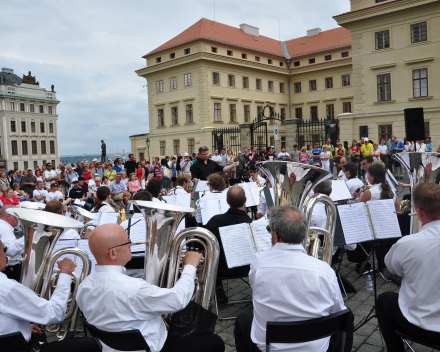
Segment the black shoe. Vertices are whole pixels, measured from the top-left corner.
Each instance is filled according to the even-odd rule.
[[[220,304],[224,304],[228,303],[228,300],[224,290],[222,286],[217,286],[216,289],[217,303]]]

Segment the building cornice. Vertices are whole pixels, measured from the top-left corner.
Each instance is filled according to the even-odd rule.
[[[0,93],[0,96],[14,98],[23,98],[35,100],[41,100],[49,102],[59,103],[60,101],[56,99],[50,98],[41,97],[24,95],[8,93]]]
[[[438,2],[438,0],[394,0],[396,1],[384,2],[374,6],[361,9],[338,15],[333,17],[337,22],[340,25],[345,27],[351,23],[365,20],[369,20],[376,17],[381,16],[388,16],[395,13],[397,11],[401,11],[410,10],[416,7],[432,4]]]
[[[348,57],[350,58],[345,58],[337,60],[327,61],[320,63],[305,66],[301,67],[296,67],[290,68],[291,74],[295,74],[293,75],[305,73],[332,68],[347,66],[351,66],[352,64],[352,57]]]

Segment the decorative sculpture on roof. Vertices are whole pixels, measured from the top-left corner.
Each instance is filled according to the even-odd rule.
[[[33,76],[32,77],[31,72],[30,70],[27,76],[23,74],[22,84],[23,83],[30,84],[39,85],[39,84],[38,80],[37,82],[35,76]]]
[[[51,91],[54,92],[54,85],[51,85]]]
[[[101,148],[102,152],[101,157],[101,162],[103,163],[105,162],[106,154],[106,145],[102,139],[101,141]]]

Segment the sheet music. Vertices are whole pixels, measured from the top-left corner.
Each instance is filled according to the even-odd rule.
[[[107,213],[101,213],[100,219],[99,220],[98,225],[109,224],[116,224],[118,220],[118,215],[120,215],[116,212],[109,212]]]
[[[263,188],[264,187],[259,187],[255,188],[251,188],[250,191],[253,196],[253,200],[254,199],[256,203],[255,205],[259,205],[260,200]]]
[[[181,206],[190,207],[191,201],[191,195],[190,193],[184,194],[183,193],[175,196],[176,198],[176,203],[174,204]]]
[[[175,205],[176,203],[176,195],[172,195],[170,196],[162,196],[162,199],[168,203],[166,204],[170,204]]]
[[[376,231],[377,239],[382,239],[391,238],[402,237],[396,213],[395,212],[394,199],[385,199],[387,200],[370,201],[369,204],[371,210],[371,214],[373,219],[373,223]]]
[[[75,199],[74,204],[84,206],[85,202],[86,201],[80,201],[79,199]]]
[[[73,239],[67,239],[65,240],[58,240],[55,244],[52,252],[51,255],[59,249],[76,247],[77,240]],[[59,261],[65,258],[68,258],[75,262],[75,256],[70,254],[69,254],[61,256],[57,261]],[[57,266],[55,263],[55,268],[57,268]]]
[[[223,214],[229,209],[229,205],[226,200],[227,199],[215,199],[217,200],[208,201],[204,202],[202,206],[201,213],[202,217],[203,225],[206,225],[212,217],[219,214]]]
[[[180,231],[185,229],[186,228],[186,224],[185,219],[184,217],[179,224],[175,233],[175,238],[180,232]]]
[[[351,193],[350,192],[347,187],[345,182],[339,179],[335,180],[332,180],[332,191],[330,195],[330,197],[333,201],[337,201],[351,199],[352,197]]]
[[[133,242],[145,242],[146,240],[146,223],[142,215],[143,214],[134,214],[134,215],[131,220],[130,235],[130,240]],[[130,248],[132,253],[141,252],[145,252],[145,244],[141,244],[143,245],[134,245]]]
[[[196,187],[195,192],[203,192],[205,190],[209,190],[209,187],[207,185],[208,181],[198,181]]]
[[[255,221],[250,224],[256,244],[257,248],[257,252],[260,252],[268,250],[272,248],[272,239],[270,234],[267,230],[268,221],[265,216],[260,219]]]
[[[232,268],[251,264],[255,251],[252,241],[249,226],[246,222],[241,224],[220,227],[219,230],[227,262],[228,268]]]
[[[352,203],[351,206],[348,204],[338,206],[338,210],[345,239],[346,244],[351,244],[368,241],[373,239],[373,234],[371,233],[364,207],[364,203]]]
[[[246,201],[246,207],[249,207],[254,206],[259,204],[259,201],[257,202],[250,188],[246,187],[244,187],[243,190],[245,191]]]
[[[79,240],[79,245],[78,247],[86,252],[91,262],[91,273],[95,271],[95,266],[97,263],[95,258],[90,250],[88,242],[88,239],[83,239]],[[76,262],[77,266],[75,270],[75,271],[79,277],[80,276],[83,268],[83,264],[82,260],[78,257]]]

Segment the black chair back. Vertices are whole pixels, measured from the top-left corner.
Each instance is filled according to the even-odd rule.
[[[0,338],[0,351],[17,352],[32,352],[32,350],[25,339],[24,338],[21,332],[10,333],[12,334],[1,335]]]
[[[417,337],[411,336],[396,330],[396,333],[402,340],[411,341],[424,346],[431,348],[435,350],[440,350],[440,342],[435,344],[421,340]]]
[[[83,318],[82,320],[84,325],[91,334],[94,337],[98,344],[102,348],[101,342],[113,349],[121,351],[135,351],[140,350],[148,352],[151,350],[139,330],[132,330],[120,332],[111,332],[103,331],[90,324]]]
[[[266,343],[267,351],[270,351],[270,343],[300,343],[313,341],[327,337],[342,331],[344,335],[341,352],[344,349],[345,333],[349,330],[350,324],[349,314],[350,310],[346,309],[337,313],[327,316],[310,320],[291,322],[273,322],[268,321],[266,327]]]

